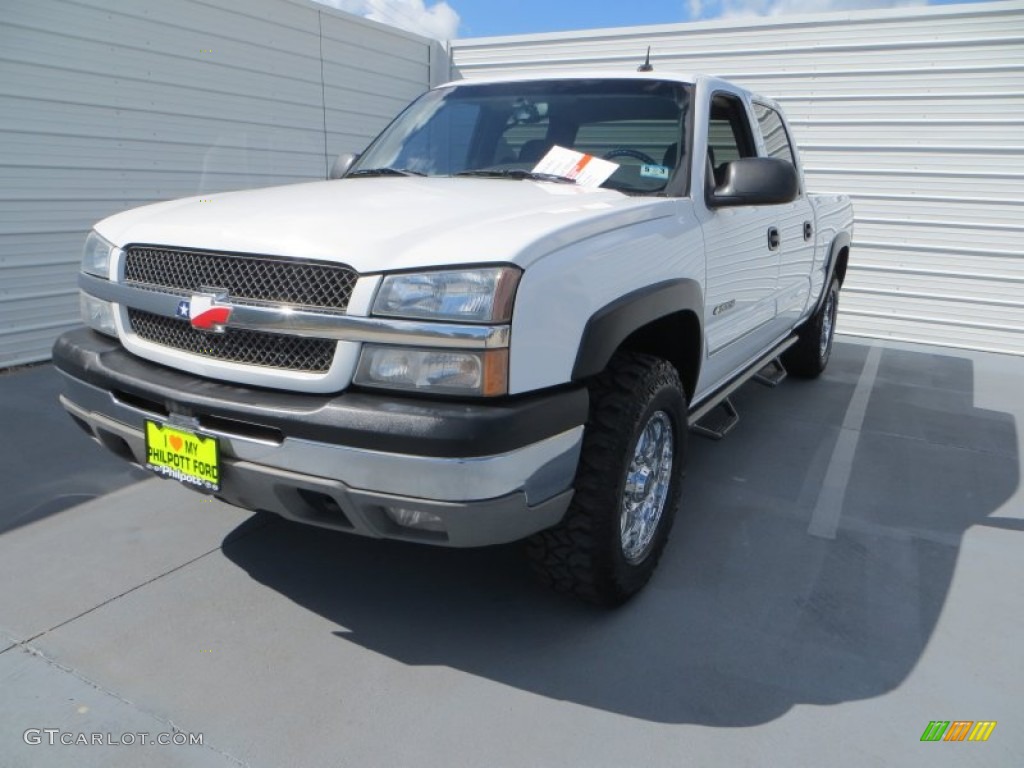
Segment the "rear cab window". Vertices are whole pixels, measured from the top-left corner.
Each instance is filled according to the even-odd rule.
[[[753,108],[759,126],[767,157],[785,160],[796,166],[795,154],[793,150],[791,141],[781,116],[774,108],[754,101]]]
[[[763,143],[766,156],[786,161],[797,168],[796,155],[791,138],[780,113],[772,106],[754,101],[753,106],[754,114],[757,121]]]

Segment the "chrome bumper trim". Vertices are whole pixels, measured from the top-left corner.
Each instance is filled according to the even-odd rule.
[[[504,348],[509,347],[510,327],[506,325],[475,325],[401,320],[319,312],[285,306],[244,304],[233,304],[226,300],[217,305],[230,307],[232,311],[228,327],[289,335],[396,345],[402,344],[454,349],[481,349]],[[144,289],[80,273],[78,284],[83,291],[100,299],[172,318],[185,295]]]

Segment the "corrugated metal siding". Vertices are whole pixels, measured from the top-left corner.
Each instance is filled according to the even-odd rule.
[[[131,0],[36,0],[0,5],[0,367],[48,358],[54,336],[78,322],[76,279],[82,241],[93,222],[118,211],[151,202],[196,194],[322,178],[338,152],[360,150],[408,101],[448,74],[438,43],[311,3],[294,0]]]
[[[649,44],[656,70],[716,73],[778,100],[784,107],[803,156],[809,190],[852,194],[856,209],[855,243],[841,310],[840,331],[852,334],[1024,354],[1024,126],[1024,2],[888,10],[459,41],[452,43],[453,75],[469,78],[551,69],[612,68],[635,69]]]

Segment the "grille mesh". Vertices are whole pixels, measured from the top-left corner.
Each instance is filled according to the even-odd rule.
[[[345,266],[260,256],[234,255],[137,246],[126,249],[125,280],[139,287],[160,289],[184,295],[210,288],[226,289],[232,301],[281,304],[338,311],[345,311],[358,276],[353,270]]]
[[[333,360],[336,344],[334,340],[302,337],[229,328],[223,333],[210,333],[196,330],[188,322],[129,308],[128,313],[133,329],[140,337],[148,341],[205,357],[244,364],[288,370],[315,372],[328,372]]]

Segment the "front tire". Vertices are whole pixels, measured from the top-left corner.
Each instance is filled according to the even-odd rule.
[[[558,526],[538,533],[529,540],[527,550],[533,568],[549,587],[609,607],[621,604],[642,589],[655,570],[667,540],[678,504],[688,429],[686,399],[676,368],[660,358],[640,353],[618,353],[590,386],[591,407],[575,482],[575,495],[566,516]]]

